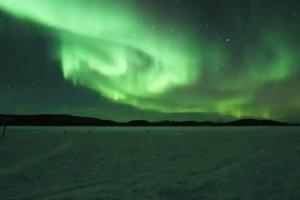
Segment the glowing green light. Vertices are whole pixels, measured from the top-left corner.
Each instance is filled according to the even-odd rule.
[[[44,26],[57,37],[59,47],[56,53],[60,60],[65,78],[75,84],[89,88],[114,101],[131,105],[143,109],[157,110],[163,112],[210,112],[224,114],[229,114],[239,117],[246,115],[252,115],[270,117],[270,111],[258,109],[257,110],[249,109],[246,105],[252,102],[258,88],[267,84],[288,78],[295,68],[296,56],[293,49],[280,34],[270,34],[277,31],[265,30],[265,34],[261,35],[261,47],[259,50],[254,44],[245,49],[241,58],[227,52],[221,44],[205,37],[200,35],[198,39],[192,39],[188,36],[192,29],[184,28],[177,24],[177,32],[166,30],[166,24],[156,22],[154,31],[152,27],[152,17],[143,13],[134,0],[126,1],[118,0],[113,3],[108,0],[92,0],[88,3],[84,0],[54,0],[50,1],[40,0],[0,0],[0,9],[5,11],[19,18],[29,20]],[[206,86],[210,92],[205,93],[196,88]],[[242,66],[232,65],[231,61],[237,59]],[[181,95],[178,91],[197,91]],[[238,67],[242,69],[237,72]]]

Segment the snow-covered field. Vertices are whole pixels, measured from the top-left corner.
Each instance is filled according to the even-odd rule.
[[[61,199],[138,200],[208,200],[212,199],[229,200],[300,200],[300,129],[296,127],[277,128],[265,127],[234,127],[162,128],[127,128],[63,127],[8,127],[6,137],[0,140],[0,200],[19,199]]]

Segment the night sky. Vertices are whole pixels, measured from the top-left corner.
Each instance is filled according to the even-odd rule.
[[[123,121],[134,119],[161,120],[165,119],[178,120],[227,120],[237,118],[263,118],[299,122],[300,112],[300,1],[292,0],[115,0],[0,0],[0,113],[17,114],[64,113]]]

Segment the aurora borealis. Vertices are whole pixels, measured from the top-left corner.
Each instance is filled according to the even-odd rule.
[[[7,70],[8,78],[1,80],[2,104],[9,102],[11,110],[3,107],[4,112],[34,113],[43,112],[63,112],[124,120],[136,118],[155,119],[173,118],[178,115],[182,119],[224,119],[232,117],[252,117],[280,119],[296,121],[300,110],[300,94],[298,87],[300,83],[300,53],[299,2],[292,0],[286,1],[268,0],[260,1],[256,0],[204,1],[163,1],[114,0],[92,0],[87,4],[85,0],[63,0],[59,1],[33,0],[0,0],[0,8],[3,18],[0,23],[11,29],[0,28],[2,42],[9,36],[18,45],[22,37],[26,39],[37,35],[43,39],[45,45],[42,49],[45,54],[39,64],[35,63],[36,57],[35,53],[37,41],[33,40],[25,47],[21,45],[18,48],[33,52],[28,54],[28,67],[35,71],[41,68],[41,62],[51,70],[60,70],[64,80],[58,83],[52,80],[50,75],[46,85],[57,92],[56,96],[62,99],[54,104],[47,101],[47,94],[31,86],[27,88],[28,92],[24,93],[24,88],[13,87],[10,79],[14,79],[12,71]],[[32,94],[43,96],[40,100],[30,100],[26,108],[14,99]],[[12,63],[2,51],[0,58],[7,61],[1,65],[1,70],[5,75],[6,68],[10,68]],[[71,83],[67,90],[77,93],[76,99],[65,91],[60,91],[61,85]],[[32,28],[29,32],[24,26]],[[21,60],[16,66],[23,65]],[[13,85],[20,85],[17,80]],[[16,67],[14,72],[19,72]]]

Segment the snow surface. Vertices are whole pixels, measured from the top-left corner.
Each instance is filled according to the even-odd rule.
[[[5,138],[0,140],[0,200],[47,199],[62,199],[139,200],[207,200],[214,199],[223,200],[259,200],[296,200],[300,198],[300,129],[296,127],[193,127],[178,128],[166,127],[160,128],[146,127],[8,127]]]

